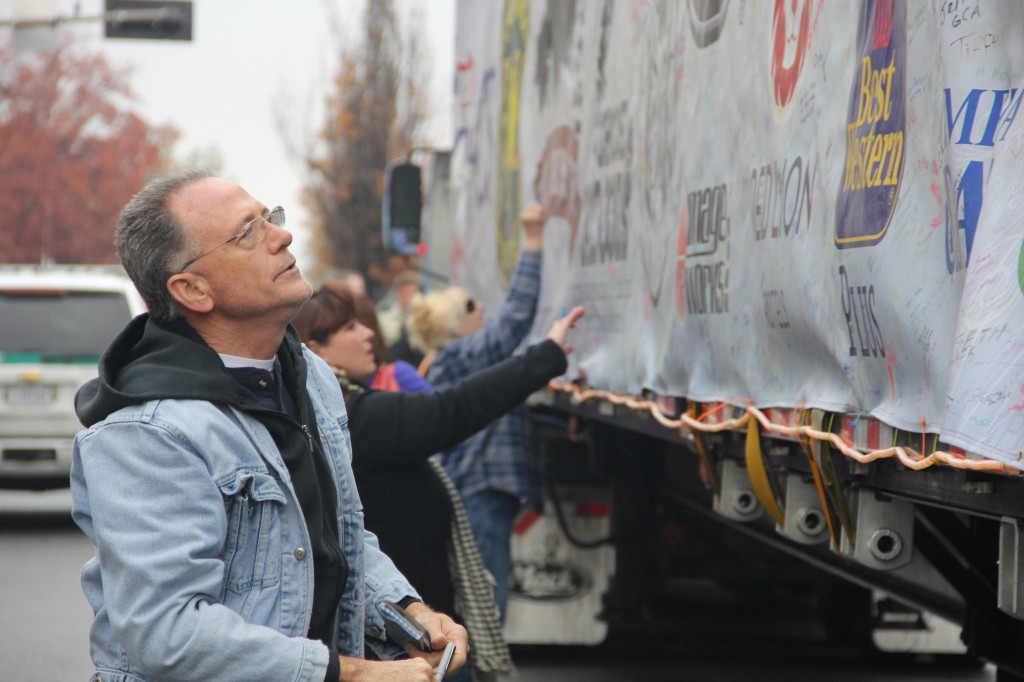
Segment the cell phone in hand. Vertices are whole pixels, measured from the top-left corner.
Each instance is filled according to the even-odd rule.
[[[386,601],[380,603],[380,608],[385,620],[386,632],[388,637],[403,646],[410,644],[422,651],[427,652],[432,651],[430,635],[424,627],[410,615],[403,607],[396,603]]]

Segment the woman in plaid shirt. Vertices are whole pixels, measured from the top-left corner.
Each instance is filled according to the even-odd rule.
[[[509,357],[526,337],[534,321],[540,285],[543,228],[547,215],[542,206],[532,202],[520,213],[524,231],[520,259],[505,300],[497,315],[485,321],[483,307],[457,287],[414,299],[408,323],[411,344],[428,355],[420,369],[435,389],[442,389]],[[527,408],[521,405],[459,445],[441,454],[441,462],[463,499],[470,525],[485,566],[496,579],[495,595],[503,621],[507,599],[510,565],[510,541],[513,524],[523,502],[541,507],[540,473],[533,464],[531,432]]]

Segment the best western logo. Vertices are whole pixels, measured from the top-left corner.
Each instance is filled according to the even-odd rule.
[[[892,0],[866,0],[862,6],[858,42],[859,69],[852,88],[846,135],[846,158],[836,206],[835,243],[840,248],[868,246],[878,243],[884,236],[894,212],[905,163],[905,117],[906,5]]]

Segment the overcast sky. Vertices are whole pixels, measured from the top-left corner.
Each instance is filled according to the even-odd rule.
[[[306,217],[298,202],[301,170],[286,156],[284,146],[274,125],[272,100],[283,98],[296,124],[316,129],[322,118],[322,100],[335,65],[327,29],[326,7],[330,6],[354,29],[361,22],[363,0],[198,0],[193,3],[193,40],[189,42],[104,39],[101,24],[79,23],[73,28],[106,52],[115,65],[133,66],[132,86],[140,98],[139,108],[151,123],[171,123],[184,133],[177,149],[179,156],[196,149],[218,148],[223,161],[223,173],[270,207],[279,203],[287,208],[289,226],[296,235],[300,259],[305,249],[303,226]],[[422,143],[445,148],[451,144],[451,102],[455,0],[395,0],[399,15],[405,18],[413,7],[420,7],[424,17],[427,48],[432,54],[434,117],[428,124]],[[99,16],[103,9],[103,0],[0,0],[0,21],[19,16],[72,15],[78,4],[80,16]]]

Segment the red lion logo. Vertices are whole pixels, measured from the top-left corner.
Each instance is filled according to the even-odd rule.
[[[810,42],[811,24],[811,0],[776,0],[773,12],[772,28],[773,42],[771,69],[773,99],[784,119],[789,105],[793,97]]]

